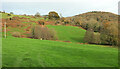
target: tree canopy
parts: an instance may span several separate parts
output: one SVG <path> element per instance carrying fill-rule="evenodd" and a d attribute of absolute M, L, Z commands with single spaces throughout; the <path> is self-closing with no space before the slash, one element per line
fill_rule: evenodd
<path fill-rule="evenodd" d="M 48 15 L 49 19 L 60 19 L 60 17 L 57 12 L 53 11 L 49 12 L 49 17 Z"/>

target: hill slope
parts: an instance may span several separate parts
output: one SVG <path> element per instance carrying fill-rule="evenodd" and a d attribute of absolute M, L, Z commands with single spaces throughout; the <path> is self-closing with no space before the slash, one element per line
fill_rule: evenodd
<path fill-rule="evenodd" d="M 58 26 L 60 25 L 56 26 L 49 25 L 46 27 L 51 28 L 55 29 L 55 30 L 57 33 L 58 39 L 64 41 L 77 42 L 84 43 L 84 41 L 83 41 L 86 30 L 84 30 L 78 27 L 70 26 L 60 26 L 62 25 Z"/>
<path fill-rule="evenodd" d="M 84 38 L 85 30 L 81 29 L 77 28 L 79 27 L 67 26 L 57 26 L 47 25 L 48 28 L 53 28 L 56 30 L 59 40 L 64 41 L 69 41 L 73 43 L 60 42 L 56 41 L 44 40 L 35 39 L 21 38 L 16 38 L 11 36 L 11 33 L 15 31 L 17 31 L 23 34 L 26 33 L 26 28 L 29 28 L 30 23 L 32 25 L 37 24 L 39 19 L 43 20 L 40 18 L 37 19 L 31 16 L 27 16 L 21 15 L 23 16 L 15 15 L 14 16 L 13 20 L 9 20 L 10 25 L 7 28 L 7 36 L 9 36 L 5 39 L 4 37 L 2 42 L 3 46 L 3 67 L 71 67 L 69 66 L 74 67 L 116 67 L 118 62 L 118 52 L 117 48 L 106 47 L 101 45 L 96 45 L 82 44 L 78 44 L 75 42 L 79 42 L 84 43 L 83 38 Z M 3 20 L 4 20 L 7 18 L 8 14 L 6 14 L 3 16 Z M 11 23 L 15 21 L 17 21 L 13 24 Z M 2 21 L 4 22 L 6 21 Z M 29 32 L 28 30 L 27 32 Z"/>
<path fill-rule="evenodd" d="M 6 39 L 3 38 L 3 54 L 3 67 L 114 67 L 119 65 L 117 65 L 118 61 L 118 52 L 116 48 L 105 47 L 97 45 L 88 45 L 80 44 L 70 43 L 60 42 L 44 40 L 40 40 L 24 38 L 18 38 L 10 37 Z"/>

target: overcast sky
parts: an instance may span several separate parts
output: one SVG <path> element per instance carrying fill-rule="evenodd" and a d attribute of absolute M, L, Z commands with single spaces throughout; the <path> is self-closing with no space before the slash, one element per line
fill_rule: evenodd
<path fill-rule="evenodd" d="M 47 9 L 48 8 L 52 8 L 48 10 L 54 10 L 59 12 L 61 11 L 59 10 L 64 8 L 64 6 L 68 6 L 68 7 L 65 8 L 68 9 L 66 8 L 71 9 L 71 12 L 66 11 L 62 11 L 62 14 L 64 12 L 68 12 L 64 14 L 66 15 L 69 14 L 73 14 L 71 13 L 75 14 L 73 15 L 89 11 L 102 11 L 111 12 L 117 14 L 118 12 L 118 3 L 120 0 L 2 0 L 2 4 L 4 4 L 4 2 L 49 2 L 47 3 L 51 2 L 54 3 L 52 2 L 57 2 L 57 5 L 55 4 L 57 6 L 59 6 L 56 10 L 56 6 L 55 9 L 51 9 L 55 7 L 54 6 L 48 5 Z M 4 7 L 2 8 L 6 10 L 7 8 L 6 9 L 7 4 L 3 6 L 6 6 Z M 64 3 L 63 6 L 58 4 L 61 4 Z M 38 7 L 43 9 L 43 7 L 39 7 L 41 6 Z M 70 8 L 67 8 L 69 7 L 70 5 Z M 72 12 L 77 12 L 75 13 Z M 66 5 L 65 4 L 66 2 Z M 63 7 L 60 7 L 61 6 Z M 80 10 L 82 11 L 79 11 Z"/>
<path fill-rule="evenodd" d="M 110 4 L 113 3 L 120 1 L 118 0 L 2 0 L 2 2 L 82 2 L 93 3 L 91 2 L 96 3 L 100 3 L 98 4 L 102 3 L 101 4 L 107 3 L 105 4 L 110 3 Z"/>

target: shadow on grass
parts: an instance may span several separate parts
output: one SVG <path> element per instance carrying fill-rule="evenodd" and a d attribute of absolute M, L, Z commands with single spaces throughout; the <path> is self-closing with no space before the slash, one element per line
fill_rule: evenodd
<path fill-rule="evenodd" d="M 76 42 L 83 43 L 85 43 L 84 39 L 72 37 L 70 38 Z"/>

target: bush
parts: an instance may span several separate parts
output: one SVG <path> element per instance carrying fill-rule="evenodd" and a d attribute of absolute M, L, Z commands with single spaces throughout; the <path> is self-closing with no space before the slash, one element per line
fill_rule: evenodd
<path fill-rule="evenodd" d="M 8 14 L 8 16 L 11 16 L 11 14 Z"/>
<path fill-rule="evenodd" d="M 21 33 L 19 32 L 14 32 L 13 31 L 12 36 L 17 37 L 21 37 Z"/>
<path fill-rule="evenodd" d="M 10 14 L 15 14 L 12 12 L 10 12 Z"/>
<path fill-rule="evenodd" d="M 64 23 L 65 25 L 70 23 L 70 21 L 68 20 L 64 20 Z"/>
<path fill-rule="evenodd" d="M 101 42 L 100 37 L 100 33 L 96 32 L 98 33 L 96 33 L 91 30 L 87 30 L 85 35 L 84 40 L 85 41 L 92 44 L 100 44 Z"/>
<path fill-rule="evenodd" d="M 93 35 L 94 33 L 92 29 L 88 29 L 90 30 L 87 30 L 85 34 L 84 41 L 89 42 L 87 43 L 92 43 Z"/>
<path fill-rule="evenodd" d="M 64 22 L 65 18 L 63 16 L 60 20 L 63 22 Z"/>
<path fill-rule="evenodd" d="M 29 36 L 31 38 L 45 40 L 56 40 L 57 38 L 55 34 L 56 34 L 54 29 L 48 29 L 47 27 L 35 26 L 33 27 L 32 28 L 31 32 Z"/>
<path fill-rule="evenodd" d="M 94 32 L 92 40 L 92 43 L 96 44 L 100 44 L 101 42 L 100 37 L 100 33 L 97 32 L 97 33 Z"/>
<path fill-rule="evenodd" d="M 56 25 L 60 24 L 61 21 L 56 21 L 55 24 Z"/>
<path fill-rule="evenodd" d="M 43 20 L 39 20 L 38 23 L 40 25 L 44 25 L 45 23 Z"/>

